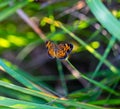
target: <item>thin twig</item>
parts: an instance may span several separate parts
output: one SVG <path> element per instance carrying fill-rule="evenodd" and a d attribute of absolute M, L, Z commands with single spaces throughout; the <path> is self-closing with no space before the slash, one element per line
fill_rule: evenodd
<path fill-rule="evenodd" d="M 86 87 L 88 83 L 88 81 L 87 81 L 81 77 L 80 73 L 78 72 L 80 71 L 75 70 L 73 65 L 71 63 L 70 64 L 68 60 L 62 60 L 63 63 L 68 69 L 75 78 L 79 81 L 80 81 L 83 86 Z"/>
<path fill-rule="evenodd" d="M 42 31 L 38 26 L 36 23 L 31 20 L 30 19 L 24 12 L 22 9 L 18 9 L 17 12 L 18 15 L 31 27 L 39 36 L 43 41 L 46 41 L 46 37 Z"/>
<path fill-rule="evenodd" d="M 77 10 L 79 10 L 83 8 L 84 6 L 85 8 L 85 2 L 83 1 L 78 1 L 77 4 L 76 4 L 72 7 L 66 10 L 57 16 L 60 17 L 61 17 L 65 15 L 70 14 L 76 11 Z"/>

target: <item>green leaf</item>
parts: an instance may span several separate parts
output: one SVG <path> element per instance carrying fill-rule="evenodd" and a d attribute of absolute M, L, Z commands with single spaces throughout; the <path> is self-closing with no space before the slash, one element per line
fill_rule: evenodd
<path fill-rule="evenodd" d="M 42 98 L 49 101 L 55 99 L 56 99 L 56 97 L 44 92 L 41 92 L 33 90 L 26 88 L 25 88 L 12 84 L 6 82 L 0 81 L 0 86 L 10 89 L 21 92 L 22 93 L 28 94 L 34 96 L 41 98 Z"/>
<path fill-rule="evenodd" d="M 110 99 L 108 100 L 101 100 L 90 102 L 90 104 L 91 104 L 104 105 L 104 104 L 111 105 L 119 105 L 120 103 L 120 99 Z"/>
<path fill-rule="evenodd" d="M 31 81 L 26 78 L 21 74 L 8 67 L 0 58 L 0 66 L 2 66 L 2 67 L 6 72 L 7 73 L 17 80 L 18 81 L 25 86 L 35 90 L 40 90 L 38 91 L 43 90 L 39 88 L 41 87 L 39 87 Z"/>
<path fill-rule="evenodd" d="M 1 86 L 11 89 L 19 91 L 23 93 L 27 94 L 41 98 L 45 99 L 46 100 L 51 102 L 49 103 L 53 102 L 54 104 L 54 102 L 69 106 L 80 107 L 80 108 L 89 109 L 103 109 L 103 107 L 101 107 L 89 104 L 81 102 L 79 102 L 72 100 L 67 100 L 63 99 L 63 101 L 61 98 L 57 98 L 56 96 L 56 98 L 52 96 L 48 95 L 50 94 L 45 94 L 44 92 L 40 92 L 25 88 L 23 88 L 19 86 L 18 86 L 8 83 L 1 81 L 0 82 L 0 86 Z M 6 106 L 5 104 L 4 106 Z"/>
<path fill-rule="evenodd" d="M 104 109 L 104 107 L 97 106 L 85 103 L 81 102 L 78 102 L 74 100 L 58 100 L 57 102 L 68 105 L 68 106 L 72 106 L 77 107 L 84 109 Z M 107 108 L 106 107 L 106 109 L 107 109 Z"/>
<path fill-rule="evenodd" d="M 95 77 L 101 67 L 108 55 L 110 51 L 113 46 L 114 42 L 115 44 L 116 38 L 114 37 L 113 36 L 110 40 L 110 41 L 101 59 L 100 60 L 100 61 L 97 66 L 92 76 L 92 79 Z"/>
<path fill-rule="evenodd" d="M 31 102 L 21 101 L 23 100 L 17 100 L 5 97 L 0 96 L 0 105 L 5 106 L 11 107 L 17 109 L 21 108 L 22 109 L 65 109 L 63 108 L 59 108 L 51 106 L 40 104 L 35 103 Z"/>
<path fill-rule="evenodd" d="M 13 0 L 5 0 L 1 2 L 0 3 L 0 8 L 1 8 L 8 5 L 9 3 L 15 1 Z"/>
<path fill-rule="evenodd" d="M 86 48 L 86 49 L 98 59 L 100 60 L 102 58 L 102 54 L 101 56 L 96 50 L 95 52 L 95 49 L 88 45 L 88 44 L 78 37 L 73 33 L 67 29 L 64 25 L 61 25 L 61 28 L 67 33 L 80 44 Z M 109 69 L 115 74 L 116 74 L 120 75 L 120 73 L 118 69 L 107 60 L 104 60 L 104 64 L 107 66 L 108 66 Z"/>
<path fill-rule="evenodd" d="M 100 23 L 115 37 L 119 40 L 120 40 L 120 23 L 110 12 L 103 4 L 101 0 L 86 0 L 87 3 L 91 11 L 95 16 Z"/>
<path fill-rule="evenodd" d="M 117 92 L 107 86 L 106 86 L 103 84 L 94 80 L 90 78 L 89 78 L 78 71 L 70 62 L 71 61 L 66 60 L 66 62 L 68 62 L 71 67 L 76 71 L 78 72 L 81 77 L 87 80 L 97 86 L 100 87 L 100 88 L 105 90 L 111 93 L 117 95 L 115 96 L 120 96 L 120 93 Z"/>

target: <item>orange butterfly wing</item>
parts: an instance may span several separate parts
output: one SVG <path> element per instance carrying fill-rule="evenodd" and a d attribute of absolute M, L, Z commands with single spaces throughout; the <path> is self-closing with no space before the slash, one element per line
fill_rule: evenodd
<path fill-rule="evenodd" d="M 60 59 L 65 59 L 71 51 L 73 49 L 73 45 L 71 44 L 66 43 L 64 44 L 59 44 L 57 47 L 56 53 L 56 57 Z"/>
<path fill-rule="evenodd" d="M 53 58 L 55 58 L 55 44 L 53 42 L 49 41 L 46 42 L 46 47 L 48 50 L 48 55 Z"/>
<path fill-rule="evenodd" d="M 46 47 L 48 50 L 48 55 L 53 58 L 65 59 L 72 50 L 73 49 L 73 45 L 68 43 L 62 44 L 57 45 L 50 41 L 47 41 L 46 43 Z"/>

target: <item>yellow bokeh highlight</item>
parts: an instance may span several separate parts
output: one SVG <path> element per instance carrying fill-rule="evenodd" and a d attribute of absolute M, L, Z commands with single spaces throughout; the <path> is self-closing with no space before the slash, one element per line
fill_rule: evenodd
<path fill-rule="evenodd" d="M 88 25 L 89 24 L 85 21 L 80 21 L 78 28 L 82 29 L 87 27 Z"/>
<path fill-rule="evenodd" d="M 62 23 L 58 21 L 56 21 L 50 18 L 46 17 L 44 17 L 42 21 L 43 22 L 50 24 L 52 24 L 57 27 L 61 27 L 62 25 Z"/>
<path fill-rule="evenodd" d="M 113 10 L 112 13 L 114 16 L 117 16 L 117 11 L 115 10 Z"/>
<path fill-rule="evenodd" d="M 74 22 L 74 26 L 76 26 L 80 29 L 84 29 L 84 28 L 88 27 L 88 22 L 87 22 L 83 20 L 79 21 L 78 20 Z"/>
<path fill-rule="evenodd" d="M 110 68 L 113 72 L 117 74 L 118 73 L 117 69 L 113 66 L 110 66 Z"/>
<path fill-rule="evenodd" d="M 51 32 L 55 32 L 56 30 L 55 26 L 53 25 L 55 24 L 51 24 L 50 27 Z M 51 15 L 48 17 L 54 21 L 54 16 Z"/>
<path fill-rule="evenodd" d="M 0 47 L 7 48 L 11 47 L 10 46 L 10 42 L 7 40 L 3 38 L 0 38 Z"/>
<path fill-rule="evenodd" d="M 89 52 L 94 53 L 95 50 L 91 47 L 88 45 L 85 47 Z"/>
<path fill-rule="evenodd" d="M 91 46 L 95 49 L 99 48 L 100 47 L 100 43 L 97 41 L 95 41 L 91 43 Z"/>
<path fill-rule="evenodd" d="M 8 38 L 9 41 L 17 46 L 22 46 L 26 45 L 27 41 L 25 38 L 12 35 L 9 35 Z"/>
<path fill-rule="evenodd" d="M 54 35 L 49 39 L 56 41 L 61 41 L 65 40 L 66 36 L 62 34 L 58 34 L 60 33 Z"/>
<path fill-rule="evenodd" d="M 112 13 L 115 17 L 120 18 L 120 10 L 113 10 Z"/>
<path fill-rule="evenodd" d="M 50 25 L 50 29 L 52 33 L 56 31 L 56 29 L 54 25 Z"/>
<path fill-rule="evenodd" d="M 34 2 L 34 0 L 28 0 L 28 2 Z"/>

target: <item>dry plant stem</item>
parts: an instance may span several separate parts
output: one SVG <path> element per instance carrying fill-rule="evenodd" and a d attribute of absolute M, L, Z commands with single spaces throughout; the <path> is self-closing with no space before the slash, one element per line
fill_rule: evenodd
<path fill-rule="evenodd" d="M 47 0 L 47 1 L 41 4 L 40 3 L 40 7 L 41 9 L 46 7 L 55 3 L 65 1 L 63 0 Z"/>
<path fill-rule="evenodd" d="M 76 70 L 70 65 L 69 64 L 66 60 L 62 60 L 62 62 L 68 69 L 74 77 L 78 79 L 78 82 L 79 80 L 81 84 L 85 87 L 87 86 L 88 82 L 89 81 L 87 81 L 81 77 L 80 73 Z"/>
<path fill-rule="evenodd" d="M 85 2 L 83 1 L 77 1 L 79 2 L 72 7 L 66 10 L 59 15 L 57 16 L 60 17 L 61 17 L 68 14 L 74 13 L 76 11 L 81 9 L 85 7 Z"/>
<path fill-rule="evenodd" d="M 18 11 L 17 9 L 17 14 L 31 27 L 39 36 L 43 41 L 46 41 L 47 39 L 43 32 L 42 32 L 36 23 L 35 23 L 31 20 L 30 19 L 23 11 L 24 10 L 19 9 Z M 40 87 L 42 90 L 43 91 L 47 93 L 56 97 L 60 97 L 61 96 L 56 93 L 54 93 L 49 90 L 45 89 L 40 86 L 37 87 Z"/>
<path fill-rule="evenodd" d="M 18 9 L 17 12 L 18 15 L 31 27 L 39 36 L 43 41 L 46 41 L 46 37 L 42 31 L 38 26 L 38 25 L 31 20 L 30 19 L 23 11 L 24 10 Z"/>

